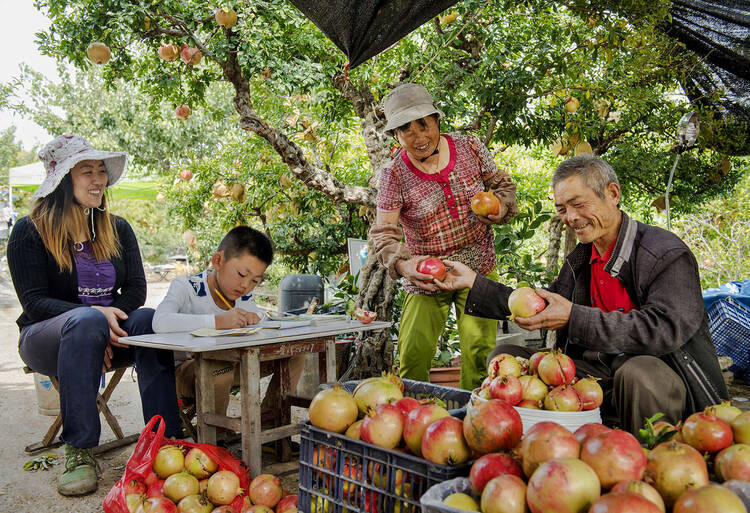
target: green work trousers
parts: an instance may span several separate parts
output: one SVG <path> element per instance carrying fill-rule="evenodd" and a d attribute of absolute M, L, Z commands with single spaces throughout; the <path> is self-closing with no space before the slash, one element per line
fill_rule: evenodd
<path fill-rule="evenodd" d="M 478 387 L 486 376 L 486 359 L 489 353 L 496 345 L 497 328 L 498 320 L 472 316 L 463 312 L 469 292 L 468 288 L 431 295 L 406 294 L 400 322 L 397 350 L 399 359 L 401 377 L 425 382 L 429 381 L 429 370 L 436 351 L 438 339 L 444 330 L 451 305 L 455 305 L 461 352 L 460 388 L 471 390 Z M 493 281 L 499 281 L 498 271 L 494 270 L 486 276 Z"/>

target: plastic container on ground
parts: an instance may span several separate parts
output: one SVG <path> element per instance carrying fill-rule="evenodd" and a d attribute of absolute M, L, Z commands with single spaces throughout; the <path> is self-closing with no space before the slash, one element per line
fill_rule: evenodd
<path fill-rule="evenodd" d="M 433 485 L 460 476 L 469 476 L 470 463 L 453 466 L 434 464 L 422 458 L 396 450 L 390 450 L 321 429 L 305 422 L 301 424 L 300 466 L 298 496 L 299 510 L 312 513 L 337 513 L 354 512 L 383 513 L 395 511 L 402 513 L 418 513 L 420 506 L 419 498 Z M 455 410 L 467 405 L 471 392 L 404 379 L 405 390 L 403 395 L 418 398 L 433 396 L 444 401 L 454 416 L 462 418 L 466 410 Z M 361 381 L 350 381 L 342 384 L 343 388 L 351 393 Z M 331 385 L 320 385 L 325 389 Z"/>
<path fill-rule="evenodd" d="M 43 375 L 38 373 L 34 373 L 35 388 L 39 413 L 43 415 L 53 416 L 57 416 L 60 410 L 59 394 L 53 385 L 49 377 Z"/>
<path fill-rule="evenodd" d="M 709 328 L 718 356 L 730 356 L 734 362 L 729 370 L 747 378 L 750 370 L 750 311 L 743 304 L 731 297 L 726 297 L 712 303 L 707 312 L 709 319 Z"/>
<path fill-rule="evenodd" d="M 514 406 L 514 409 L 520 414 L 523 425 L 523 431 L 525 435 L 530 428 L 537 423 L 546 421 L 551 422 L 556 422 L 571 431 L 574 431 L 583 425 L 589 423 L 601 423 L 602 421 L 599 407 L 590 411 L 571 412 L 562 412 L 546 410 L 539 410 L 527 408 L 522 408 Z M 476 390 L 472 392 L 471 403 L 476 404 L 487 400 L 478 396 Z"/>
<path fill-rule="evenodd" d="M 420 499 L 422 509 L 422 513 L 461 513 L 465 511 L 444 504 L 443 501 L 449 495 L 453 493 L 464 493 L 470 496 L 476 500 L 478 505 L 480 502 L 480 497 L 474 496 L 470 484 L 469 479 L 465 477 L 458 477 L 430 487 Z"/>

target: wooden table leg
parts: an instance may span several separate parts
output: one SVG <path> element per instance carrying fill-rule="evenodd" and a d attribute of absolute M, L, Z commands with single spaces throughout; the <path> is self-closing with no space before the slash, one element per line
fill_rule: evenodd
<path fill-rule="evenodd" d="M 251 476 L 255 477 L 261 473 L 262 465 L 261 432 L 261 401 L 260 378 L 260 352 L 258 348 L 249 348 L 242 351 L 240 365 L 241 387 L 242 458 L 244 463 L 249 467 Z"/>
<path fill-rule="evenodd" d="M 197 416 L 197 421 L 198 441 L 202 443 L 216 444 L 216 427 L 205 422 L 204 413 L 216 413 L 214 383 L 211 371 L 211 361 L 201 357 L 201 353 L 197 353 L 195 357 L 196 371 L 195 385 Z"/>
<path fill-rule="evenodd" d="M 326 365 L 326 383 L 332 383 L 337 381 L 336 368 L 336 362 L 335 339 L 331 338 L 326 341 L 325 361 Z"/>
<path fill-rule="evenodd" d="M 279 406 L 279 426 L 285 426 L 291 423 L 291 408 L 289 396 L 291 385 L 290 381 L 289 360 L 288 358 L 277 360 L 276 368 L 279 374 L 279 383 L 276 402 Z M 291 447 L 289 437 L 281 440 L 277 445 L 281 450 L 281 461 L 285 462 L 291 460 Z"/>

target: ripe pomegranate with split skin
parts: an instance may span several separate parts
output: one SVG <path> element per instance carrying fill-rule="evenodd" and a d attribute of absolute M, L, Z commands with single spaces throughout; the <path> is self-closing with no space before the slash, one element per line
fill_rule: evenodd
<path fill-rule="evenodd" d="M 367 310 L 360 308 L 355 308 L 353 312 L 356 319 L 363 324 L 368 324 L 374 320 L 375 320 L 377 314 L 375 312 Z"/>
<path fill-rule="evenodd" d="M 187 46 L 180 51 L 180 56 L 183 61 L 187 66 L 191 67 L 197 65 L 201 61 L 202 57 L 201 51 L 196 48 Z"/>
<path fill-rule="evenodd" d="M 179 56 L 179 49 L 176 45 L 169 43 L 171 44 L 163 44 L 159 47 L 158 52 L 160 58 L 167 62 L 171 62 L 176 60 Z"/>
<path fill-rule="evenodd" d="M 87 46 L 87 55 L 89 59 L 92 63 L 100 65 L 105 64 L 110 59 L 111 53 L 109 47 L 105 44 L 101 42 L 93 42 Z"/>
<path fill-rule="evenodd" d="M 548 393 L 544 400 L 544 409 L 552 411 L 574 412 L 582 410 L 582 402 L 580 397 L 574 388 L 568 385 L 562 385 L 554 388 Z"/>
<path fill-rule="evenodd" d="M 499 399 L 504 401 L 513 406 L 518 404 L 523 399 L 523 391 L 520 379 L 512 375 L 505 375 L 494 379 L 490 385 L 490 394 L 493 399 Z"/>
<path fill-rule="evenodd" d="M 215 18 L 218 24 L 222 27 L 228 29 L 232 28 L 237 22 L 237 13 L 233 9 L 225 10 L 220 8 L 215 11 Z"/>
<path fill-rule="evenodd" d="M 509 375 L 520 377 L 522 372 L 522 366 L 514 356 L 506 353 L 500 353 L 491 359 L 488 365 L 488 376 L 491 381 L 498 377 Z"/>
<path fill-rule="evenodd" d="M 582 404 L 582 410 L 586 411 L 593 410 L 601 406 L 603 399 L 603 391 L 601 387 L 598 383 L 598 379 L 591 376 L 577 380 L 573 385 L 573 387 L 581 398 Z"/>
<path fill-rule="evenodd" d="M 540 360 L 537 371 L 541 380 L 548 385 L 554 387 L 571 383 L 575 377 L 575 364 L 572 359 L 558 350 L 547 354 Z"/>

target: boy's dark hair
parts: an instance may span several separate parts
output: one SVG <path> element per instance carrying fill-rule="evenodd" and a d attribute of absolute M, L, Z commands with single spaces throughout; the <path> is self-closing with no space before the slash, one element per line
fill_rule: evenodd
<path fill-rule="evenodd" d="M 273 248 L 271 240 L 263 233 L 248 226 L 237 226 L 228 232 L 219 244 L 217 251 L 224 251 L 224 259 L 228 260 L 246 253 L 259 259 L 267 265 L 271 264 L 273 257 Z"/>

